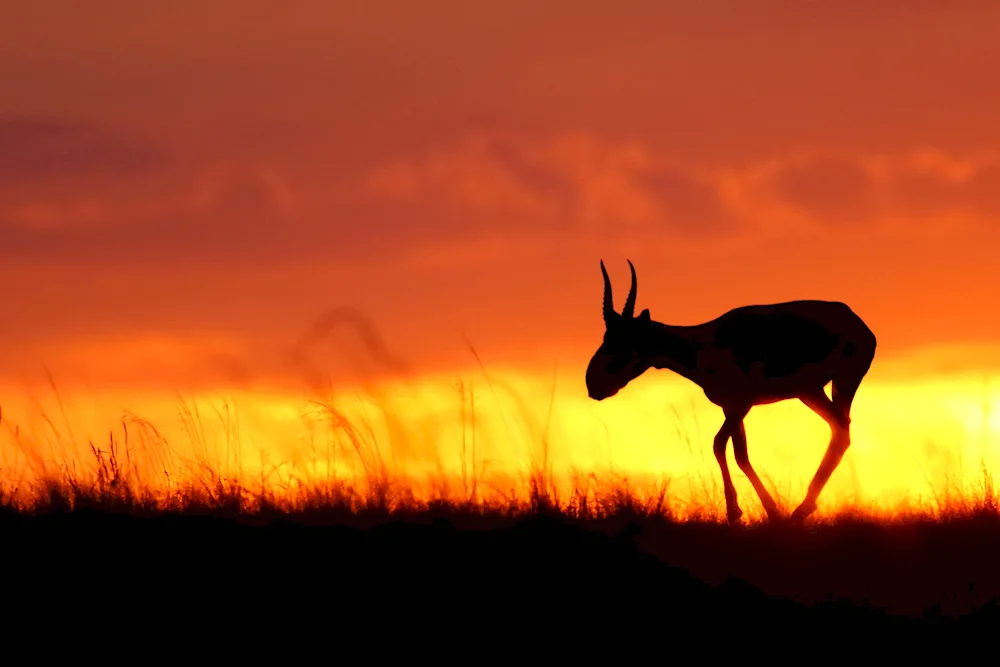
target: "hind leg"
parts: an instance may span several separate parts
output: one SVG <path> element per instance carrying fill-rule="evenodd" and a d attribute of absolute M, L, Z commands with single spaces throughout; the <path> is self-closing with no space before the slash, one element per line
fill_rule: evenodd
<path fill-rule="evenodd" d="M 794 511 L 791 516 L 792 521 L 800 521 L 814 512 L 817 505 L 817 499 L 834 471 L 838 466 L 844 454 L 850 445 L 849 416 L 823 393 L 819 393 L 800 397 L 801 401 L 812 409 L 830 425 L 832 434 L 826 453 L 811 482 L 805 499 Z"/>
<path fill-rule="evenodd" d="M 848 424 L 850 423 L 850 411 L 862 378 L 858 378 L 842 379 L 838 378 L 833 381 L 832 385 L 832 404 L 838 411 L 844 415 Z"/>
<path fill-rule="evenodd" d="M 792 514 L 792 521 L 800 521 L 816 510 L 817 499 L 851 443 L 850 430 L 851 419 L 850 414 L 851 407 L 861 382 L 867 373 L 873 360 L 876 342 L 873 336 L 869 340 L 860 345 L 852 356 L 852 361 L 832 383 L 832 399 L 827 398 L 823 390 L 799 398 L 823 418 L 831 427 L 831 440 L 823 459 L 811 483 L 806 497 L 800 506 Z"/>
<path fill-rule="evenodd" d="M 833 379 L 831 396 L 833 404 L 846 416 L 849 424 L 852 404 L 860 385 L 870 368 L 874 358 L 876 342 L 873 336 L 871 339 L 858 346 L 850 359 L 849 367 L 844 369 Z"/>

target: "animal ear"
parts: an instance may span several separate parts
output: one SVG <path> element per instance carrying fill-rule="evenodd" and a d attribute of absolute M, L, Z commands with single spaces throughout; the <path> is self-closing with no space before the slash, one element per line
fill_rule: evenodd
<path fill-rule="evenodd" d="M 637 319 L 638 319 L 644 322 L 650 322 L 650 313 L 649 309 L 644 309 L 640 314 Z"/>

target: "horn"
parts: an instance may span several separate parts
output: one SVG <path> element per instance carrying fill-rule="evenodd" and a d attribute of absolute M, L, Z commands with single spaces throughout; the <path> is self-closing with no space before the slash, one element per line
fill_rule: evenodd
<path fill-rule="evenodd" d="M 635 270 L 633 265 L 630 260 L 627 260 L 629 264 L 631 272 L 631 287 L 622 312 L 623 317 L 631 319 L 634 315 L 634 309 L 636 300 L 637 282 Z"/>
<path fill-rule="evenodd" d="M 604 282 L 603 314 L 606 323 L 610 321 L 612 317 L 615 313 L 613 304 L 612 285 L 604 264 L 602 259 L 601 261 L 601 266 Z"/>

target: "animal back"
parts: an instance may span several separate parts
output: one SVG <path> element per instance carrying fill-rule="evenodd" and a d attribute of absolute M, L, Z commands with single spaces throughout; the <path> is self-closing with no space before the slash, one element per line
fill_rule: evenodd
<path fill-rule="evenodd" d="M 779 305 L 771 307 L 753 307 L 731 311 L 719 319 L 715 332 L 715 343 L 720 348 L 730 350 L 734 361 L 741 371 L 747 374 L 760 373 L 769 378 L 784 378 L 792 376 L 804 367 L 825 362 L 841 343 L 841 337 L 822 320 L 804 312 L 783 308 Z"/>

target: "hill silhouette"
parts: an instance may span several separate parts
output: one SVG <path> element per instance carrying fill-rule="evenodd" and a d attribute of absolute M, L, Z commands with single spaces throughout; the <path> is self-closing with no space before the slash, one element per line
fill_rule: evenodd
<path fill-rule="evenodd" d="M 876 607 L 844 599 L 805 605 L 731 576 L 715 582 L 675 563 L 701 558 L 704 570 L 743 559 L 759 580 L 762 569 L 792 589 L 806 581 L 816 589 L 852 576 L 861 581 L 878 569 L 901 569 L 899 579 L 936 576 L 929 563 L 956 573 L 962 562 L 943 562 L 963 549 L 971 560 L 963 573 L 980 576 L 1000 543 L 997 518 L 952 527 L 953 549 L 921 548 L 915 541 L 901 542 L 888 529 L 870 525 L 836 526 L 818 540 L 799 528 L 734 529 L 723 525 L 674 524 L 651 517 L 582 521 L 547 511 L 520 517 L 486 516 L 445 507 L 410 515 L 355 515 L 352 526 L 323 515 L 240 517 L 179 512 L 142 516 L 92 509 L 3 514 L 0 526 L 6 545 L 7 603 L 23 610 L 22 618 L 53 618 L 52 608 L 86 609 L 73 623 L 98 622 L 126 632 L 252 624 L 249 634 L 335 632 L 343 640 L 363 634 L 378 643 L 403 632 L 449 637 L 448 642 L 486 641 L 504 644 L 562 646 L 566 653 L 604 649 L 628 651 L 656 636 L 705 650 L 708 636 L 722 633 L 729 647 L 711 647 L 725 653 L 766 629 L 799 642 L 828 642 L 831 633 L 849 629 L 849 645 L 982 636 L 1000 620 L 1000 607 L 990 599 L 969 613 L 953 617 L 928 608 L 918 615 L 892 615 Z"/>

